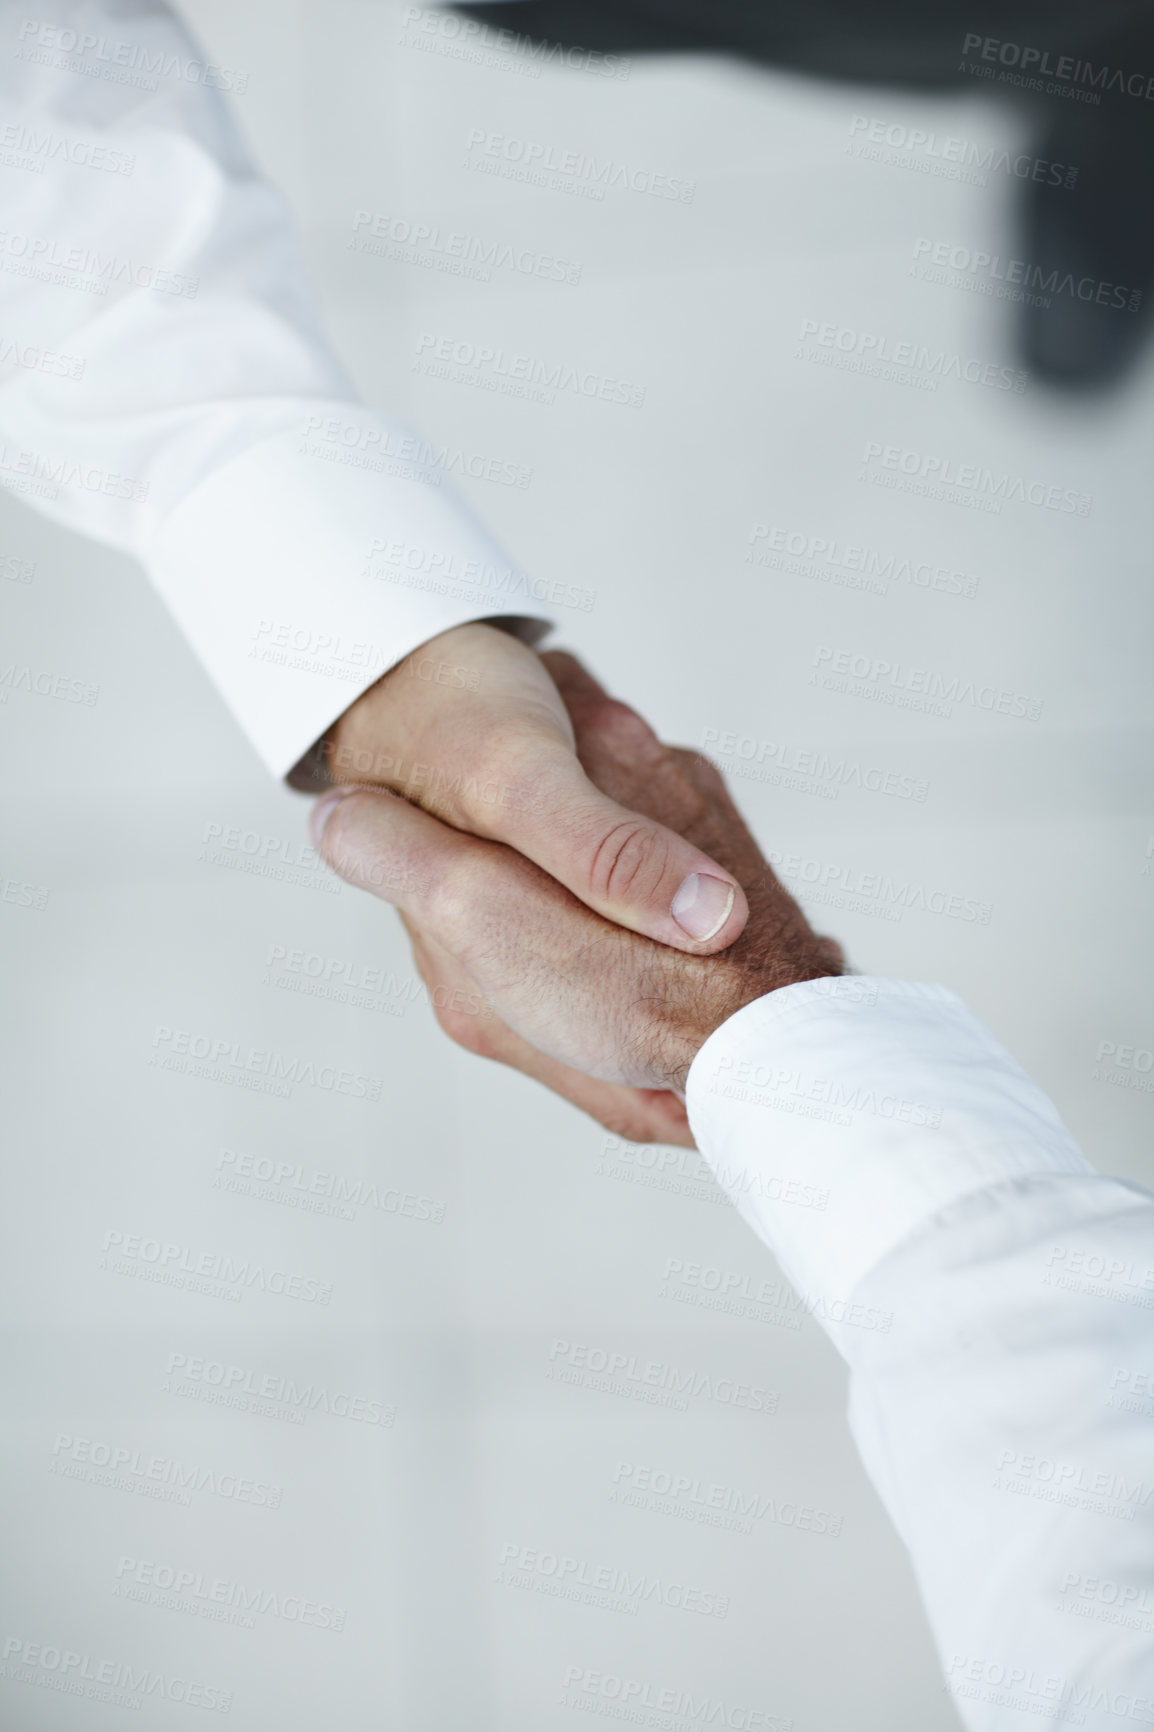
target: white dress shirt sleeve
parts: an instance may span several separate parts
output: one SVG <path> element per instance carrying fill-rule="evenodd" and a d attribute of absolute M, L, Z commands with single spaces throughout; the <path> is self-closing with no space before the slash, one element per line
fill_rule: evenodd
<path fill-rule="evenodd" d="M 51 517 L 138 556 L 267 767 L 282 776 L 379 674 L 429 638 L 464 621 L 500 616 L 546 621 L 530 585 L 456 495 L 438 453 L 397 421 L 363 407 L 318 331 L 285 206 L 251 164 L 221 92 L 243 95 L 246 73 L 208 62 L 166 5 L 147 0 L 59 0 L 46 19 L 5 6 L 0 45 L 0 481 Z"/>
<path fill-rule="evenodd" d="M 1077 1149 L 1048 1099 L 953 994 L 941 988 L 851 976 L 784 988 L 741 1010 L 704 1044 L 690 1072 L 686 1096 L 696 1141 L 741 1213 L 772 1250 L 850 1366 L 850 1423 L 865 1465 L 911 1554 L 952 1697 L 965 1726 L 995 1732 L 1053 1723 L 1109 1732 L 1154 1720 L 1154 1196 L 1096 1173 Z"/>

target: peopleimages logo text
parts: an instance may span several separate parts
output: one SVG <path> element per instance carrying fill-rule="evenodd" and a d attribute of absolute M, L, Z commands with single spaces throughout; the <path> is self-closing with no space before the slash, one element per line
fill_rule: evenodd
<path fill-rule="evenodd" d="M 1106 282 L 1090 276 L 1075 277 L 1073 273 L 1019 259 L 1009 258 L 921 236 L 914 244 L 913 259 L 1046 294 L 1067 294 L 1086 302 L 1128 311 L 1137 311 L 1142 299 L 1142 289 Z"/>
<path fill-rule="evenodd" d="M 945 487 L 953 487 L 998 501 L 1018 502 L 1085 517 L 1091 514 L 1094 499 L 1088 494 L 1003 471 L 997 472 L 979 464 L 957 462 L 952 458 L 867 440 L 862 459 L 867 466 L 877 465 L 879 469 Z"/>
<path fill-rule="evenodd" d="M 174 1275 L 189 1275 L 223 1283 L 227 1287 L 263 1292 L 328 1306 L 332 1296 L 332 1283 L 287 1270 L 239 1259 L 227 1253 L 197 1250 L 189 1246 L 137 1234 L 127 1234 L 119 1230 L 108 1230 L 103 1238 L 101 1266 L 118 1272 L 118 1265 L 125 1262 Z M 174 1280 L 164 1284 L 181 1285 Z"/>
<path fill-rule="evenodd" d="M 660 1361 L 641 1359 L 634 1353 L 554 1338 L 549 1355 L 549 1364 L 589 1372 L 682 1396 L 711 1400 L 760 1413 L 772 1414 L 777 1410 L 778 1396 L 763 1387 Z"/>
<path fill-rule="evenodd" d="M 1021 44 L 975 33 L 966 33 L 962 49 L 963 59 L 971 57 L 1017 70 L 1034 78 L 1048 78 L 1073 87 L 1088 86 L 1097 91 L 1110 91 L 1154 101 L 1154 75 L 1141 72 L 1126 72 L 1105 62 L 1098 64 L 1072 56 L 1052 54 L 1050 49 Z"/>
<path fill-rule="evenodd" d="M 20 26 L 18 58 L 34 60 L 34 50 L 75 57 L 72 69 L 117 82 L 135 82 L 127 73 L 142 75 L 144 89 L 157 89 L 156 77 L 174 77 L 186 82 L 243 94 L 247 87 L 248 73 L 208 63 L 178 53 L 162 45 L 156 48 L 25 16 Z"/>
<path fill-rule="evenodd" d="M 160 1058 L 189 1058 L 206 1062 L 214 1068 L 251 1073 L 290 1085 L 298 1083 L 337 1093 L 375 1101 L 381 1098 L 382 1079 L 300 1058 L 288 1058 L 271 1050 L 251 1048 L 239 1042 L 174 1029 L 167 1025 L 157 1025 L 152 1044 Z"/>
<path fill-rule="evenodd" d="M 703 1728 L 727 1728 L 734 1732 L 794 1732 L 795 1720 L 737 1702 L 647 1680 L 571 1665 L 565 1670 L 563 1702 L 570 1707 L 603 1717 L 630 1721 L 635 1724 L 670 1728 L 690 1725 Z"/>
<path fill-rule="evenodd" d="M 693 203 L 697 182 L 657 172 L 651 169 L 606 158 L 602 160 L 576 149 L 561 149 L 549 143 L 515 137 L 474 127 L 467 137 L 465 167 L 476 167 L 487 158 L 520 166 L 532 171 L 568 177 L 589 186 L 596 197 L 603 197 L 603 188 L 610 187 L 683 203 Z"/>
<path fill-rule="evenodd" d="M 396 1410 L 393 1404 L 331 1388 L 326 1384 L 298 1383 L 292 1375 L 263 1374 L 254 1369 L 173 1351 L 169 1356 L 166 1366 L 167 1377 L 205 1389 L 221 1391 L 231 1405 L 244 1407 L 243 1397 L 252 1397 L 258 1402 L 276 1402 L 311 1413 L 319 1411 L 336 1417 L 387 1428 L 394 1425 Z M 177 1393 L 186 1393 L 178 1385 Z"/>
<path fill-rule="evenodd" d="M 899 705 L 902 696 L 950 705 L 960 703 L 988 712 L 1038 721 L 1044 700 L 975 680 L 828 645 L 818 645 L 813 654 L 811 683 L 857 695 L 874 695 Z"/>
<path fill-rule="evenodd" d="M 394 249 L 387 257 L 407 248 L 414 262 L 429 262 L 435 257 L 447 266 L 478 267 L 483 281 L 493 269 L 510 269 L 522 275 L 575 285 L 579 283 L 583 271 L 580 264 L 548 254 L 498 241 L 483 240 L 466 232 L 442 229 L 440 225 L 413 221 L 400 217 L 357 209 L 352 222 L 354 242 L 350 244 L 363 251 L 371 250 L 371 242 Z"/>
<path fill-rule="evenodd" d="M 19 1635 L 5 1638 L 0 1675 L 23 1682 L 46 1683 L 68 1695 L 85 1697 L 132 1709 L 141 1709 L 145 1697 L 156 1697 L 183 1705 L 223 1713 L 231 1712 L 233 1692 L 194 1679 L 150 1669 L 147 1663 L 129 1662 L 81 1652 L 62 1645 L 31 1641 Z M 29 1668 L 26 1678 L 20 1668 Z"/>
<path fill-rule="evenodd" d="M 985 926 L 989 925 L 993 910 L 990 903 L 974 897 L 950 892 L 939 886 L 928 887 L 882 872 L 865 870 L 836 861 L 821 861 L 811 857 L 770 848 L 766 858 L 782 878 L 805 885 L 806 900 L 828 902 L 844 895 L 860 899 L 863 905 L 853 911 L 870 912 L 869 903 L 888 911 L 883 917 L 899 921 L 902 911 L 923 911 Z"/>
<path fill-rule="evenodd" d="M 476 384 L 485 389 L 505 390 L 507 394 L 531 397 L 551 405 L 558 391 L 571 391 L 578 396 L 642 408 L 646 393 L 646 386 L 562 362 L 554 362 L 488 345 L 422 331 L 418 339 L 413 369 L 432 376 Z"/>
<path fill-rule="evenodd" d="M 347 1616 L 345 1609 L 276 1590 L 253 1588 L 232 1579 L 208 1576 L 201 1570 L 125 1555 L 120 1558 L 116 1572 L 115 1596 L 170 1606 L 174 1609 L 194 1610 L 215 1620 L 233 1622 L 251 1629 L 255 1621 L 248 1614 L 254 1612 L 291 1622 L 338 1631 L 344 1630 Z"/>
<path fill-rule="evenodd" d="M 982 146 L 958 136 L 941 136 L 935 131 L 858 114 L 852 118 L 849 129 L 851 141 L 864 134 L 864 144 L 847 147 L 866 156 L 872 146 L 882 146 L 911 153 L 904 159 L 906 165 L 924 167 L 953 179 L 952 169 L 974 169 L 976 183 L 984 186 L 986 171 L 1000 171 L 1019 179 L 1027 179 L 1072 189 L 1078 177 L 1077 167 L 1034 156 L 1026 152 L 1014 152 L 988 144 Z M 873 153 L 878 160 L 903 160 L 884 157 L 880 150 Z"/>
<path fill-rule="evenodd" d="M 871 363 L 910 370 L 912 374 L 926 374 L 931 380 L 948 379 L 1022 393 L 1026 388 L 1027 376 L 1024 370 L 906 340 L 895 339 L 888 335 L 809 318 L 802 321 L 799 333 L 799 343 L 812 343 L 825 351 L 864 363 L 867 370 Z"/>

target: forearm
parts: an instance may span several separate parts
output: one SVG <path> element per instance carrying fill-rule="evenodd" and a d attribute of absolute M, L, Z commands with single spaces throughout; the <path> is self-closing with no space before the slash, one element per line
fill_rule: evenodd
<path fill-rule="evenodd" d="M 0 93 L 10 131 L 29 142 L 32 167 L 11 151 L 0 171 L 7 227 L 0 234 L 0 317 L 6 337 L 67 364 L 14 369 L 0 388 L 0 479 L 40 511 L 139 557 L 268 768 L 284 775 L 338 716 L 387 669 L 440 631 L 494 613 L 542 614 L 525 578 L 456 494 L 436 449 L 395 419 L 362 406 L 320 331 L 286 206 L 253 165 L 218 85 L 227 84 L 166 5 L 131 0 L 64 0 L 45 25 L 13 13 L 0 30 Z"/>
<path fill-rule="evenodd" d="M 857 1286 L 853 1301 L 889 1324 L 888 1331 L 852 1329 L 850 1419 L 862 1459 L 910 1551 L 949 1688 L 965 1725 L 987 1731 L 1035 1724 L 1040 1715 L 1104 1732 L 1121 1724 L 1154 1723 L 1154 1446 L 1151 1321 L 1154 1298 L 1154 1199 L 1105 1176 L 1046 1173 L 968 1194 L 925 1226 Z"/>
<path fill-rule="evenodd" d="M 735 1016 L 705 1043 L 691 1073 L 687 1103 L 699 1145 L 741 1212 L 771 1249 L 851 1367 L 851 1423 L 865 1464 L 907 1545 L 927 1603 L 947 1679 L 968 1726 L 1017 1726 L 999 1698 L 999 1682 L 1012 1683 L 1033 1714 L 1056 1702 L 1095 1708 L 1094 1691 L 1110 1686 L 1154 1696 L 1149 1632 L 1067 1614 L 1085 1582 L 1114 1581 L 1121 1596 L 1154 1605 L 1154 1456 L 1150 1428 L 1110 1399 L 1116 1371 L 1147 1366 L 1149 1318 L 1154 1301 L 1154 1198 L 1095 1173 L 1068 1135 L 1051 1103 L 959 1001 L 944 989 L 851 977 L 771 994 Z M 1114 1725 L 1105 1708 L 1080 1724 Z"/>

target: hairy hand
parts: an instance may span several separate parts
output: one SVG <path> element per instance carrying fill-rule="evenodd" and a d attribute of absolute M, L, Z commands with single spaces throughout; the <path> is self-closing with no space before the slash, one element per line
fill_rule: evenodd
<path fill-rule="evenodd" d="M 466 835 L 398 798 L 358 789 L 329 793 L 316 809 L 318 848 L 339 874 L 369 887 L 400 909 L 444 1030 L 462 1045 L 526 1071 L 632 1139 L 690 1140 L 680 1099 L 689 1066 L 706 1037 L 741 1006 L 783 985 L 842 972 L 840 949 L 815 933 L 767 864 L 726 790 L 720 773 L 697 753 L 665 746 L 636 712 L 612 700 L 571 656 L 551 652 L 542 659 L 563 699 L 580 764 L 604 795 L 676 834 L 717 860 L 744 889 L 750 912 L 744 931 L 721 955 L 681 955 L 602 918 L 512 847 Z M 457 1008 L 480 996 L 491 1017 Z"/>

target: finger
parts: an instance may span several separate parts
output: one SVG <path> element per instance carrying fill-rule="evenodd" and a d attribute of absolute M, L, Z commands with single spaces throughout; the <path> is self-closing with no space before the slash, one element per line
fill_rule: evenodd
<path fill-rule="evenodd" d="M 721 770 L 699 751 L 663 745 L 639 715 L 610 697 L 583 665 L 569 653 L 552 651 L 542 655 L 573 722 L 578 755 L 587 774 L 604 794 L 639 814 L 664 821 L 729 872 L 744 887 L 756 921 L 772 911 L 778 945 L 784 952 L 789 931 L 801 943 L 813 943 L 803 911 L 776 878 L 734 801 Z M 845 969 L 844 954 L 834 940 L 815 941 L 817 956 L 836 973 Z M 737 958 L 741 943 L 728 951 L 728 959 Z"/>
<path fill-rule="evenodd" d="M 724 955 L 725 964 L 747 964 L 756 978 L 763 979 L 768 938 L 788 979 L 793 968 L 818 966 L 819 972 L 843 973 L 845 954 L 834 940 L 817 940 L 801 907 L 778 880 L 742 816 L 718 767 L 699 751 L 663 745 L 637 713 L 614 700 L 576 658 L 562 652 L 548 652 L 542 657 L 572 719 L 578 756 L 589 777 L 605 795 L 637 813 L 665 823 L 720 864 L 745 888 L 751 923 Z"/>
<path fill-rule="evenodd" d="M 638 940 L 609 926 L 514 849 L 463 833 L 386 789 L 355 787 L 333 789 L 314 805 L 310 823 L 315 848 L 338 875 L 390 904 L 469 968 L 487 998 L 504 985 L 515 998 L 519 986 L 531 991 L 599 942 L 640 945 Z M 581 982 L 580 962 L 569 968 L 567 983 L 571 994 Z"/>
<path fill-rule="evenodd" d="M 540 652 L 540 659 L 548 671 L 570 711 L 581 702 L 600 702 L 609 699 L 610 695 L 578 658 L 568 651 L 552 649 Z"/>
<path fill-rule="evenodd" d="M 566 887 L 588 907 L 618 925 L 675 948 L 706 955 L 726 948 L 742 933 L 749 911 L 741 884 L 709 854 L 673 830 L 600 792 L 575 758 L 555 762 L 540 783 L 547 819 L 541 824 L 516 813 L 504 828 L 504 839 Z"/>
<path fill-rule="evenodd" d="M 508 843 L 608 921 L 678 950 L 708 957 L 734 943 L 750 915 L 739 879 L 698 843 L 679 833 L 678 813 L 664 809 L 660 820 L 605 791 L 591 763 L 560 746 L 538 748 L 522 753 L 512 786 L 516 796 L 482 822 L 481 834 Z M 576 730 L 595 708 L 614 716 L 617 752 L 632 756 L 632 785 L 642 789 L 651 773 L 661 771 L 667 753 L 650 726 L 636 712 L 612 700 L 574 656 L 552 650 L 540 659 L 556 681 Z"/>
<path fill-rule="evenodd" d="M 733 800 L 721 770 L 699 750 L 666 746 L 638 713 L 611 696 L 575 656 L 563 651 L 546 651 L 541 655 L 573 721 L 578 754 L 585 770 L 600 790 L 616 801 L 651 818 L 660 810 L 670 825 L 720 861 L 739 882 L 758 876 L 764 867 L 761 851 Z"/>
<path fill-rule="evenodd" d="M 819 935 L 815 939 L 815 945 L 818 952 L 830 965 L 836 972 L 841 973 L 846 972 L 846 956 L 845 951 L 841 943 L 832 937 Z"/>
<path fill-rule="evenodd" d="M 627 802 L 615 801 L 594 784 L 574 753 L 573 722 L 544 662 L 525 647 L 479 626 L 487 635 L 477 649 L 500 693 L 484 698 L 434 687 L 415 695 L 396 683 L 395 670 L 380 683 L 371 702 L 355 704 L 338 725 L 340 740 L 334 764 L 342 782 L 384 783 L 460 830 L 515 847 L 593 910 L 619 926 L 693 954 L 712 954 L 729 946 L 744 929 L 749 910 L 740 883 L 703 848 L 680 835 L 675 821 L 638 815 Z M 641 718 L 620 708 L 631 720 L 638 751 L 660 752 L 659 742 Z M 572 658 L 564 658 L 571 688 L 581 684 L 590 698 L 601 690 Z M 390 752 L 373 751 L 373 742 L 388 737 Z"/>
<path fill-rule="evenodd" d="M 634 1088 L 593 1078 L 539 1051 L 502 1024 L 509 1041 L 507 1050 L 489 1054 L 555 1093 L 621 1139 L 634 1144 L 661 1143 L 692 1149 L 696 1148 L 684 1103 L 669 1090 Z"/>
<path fill-rule="evenodd" d="M 449 871 L 467 856 L 471 840 L 388 789 L 351 784 L 330 790 L 315 803 L 308 819 L 314 849 L 341 878 L 418 917 L 426 915 Z"/>
<path fill-rule="evenodd" d="M 466 835 L 387 791 L 355 788 L 330 792 L 314 807 L 314 844 L 337 873 L 395 906 L 457 957 L 508 1026 L 547 1054 L 593 1076 L 638 1087 L 663 1087 L 686 1068 L 691 1054 L 682 1025 L 667 1030 L 657 1008 L 668 985 L 669 953 L 604 920 L 514 849 Z M 685 957 L 676 966 L 701 972 L 708 961 Z"/>
<path fill-rule="evenodd" d="M 673 832 L 721 868 L 730 880 L 744 887 L 756 881 L 765 869 L 762 853 L 730 795 L 721 771 L 699 752 L 665 745 L 645 720 L 629 706 L 611 698 L 594 676 L 569 652 L 551 651 L 541 654 L 573 722 L 578 760 L 595 787 L 609 800 Z M 734 941 L 727 928 L 698 953 L 712 953 Z"/>
<path fill-rule="evenodd" d="M 724 955 L 726 963 L 750 959 L 758 972 L 764 965 L 764 939 L 770 932 L 781 961 L 800 962 L 809 950 L 830 972 L 843 972 L 845 957 L 835 942 L 816 943 L 803 910 L 773 873 L 735 803 L 720 770 L 699 751 L 663 745 L 636 712 L 601 694 L 601 689 L 571 657 L 569 669 L 559 668 L 566 702 L 571 704 L 578 755 L 591 780 L 609 797 L 637 813 L 664 822 L 721 865 L 744 887 L 751 923 Z M 746 947 L 750 932 L 757 928 L 762 941 L 750 952 Z"/>
<path fill-rule="evenodd" d="M 456 957 L 402 913 L 401 918 L 409 934 L 418 971 L 427 986 L 437 1021 L 449 1038 L 473 1054 L 505 1064 L 536 1081 L 600 1123 L 613 1134 L 632 1143 L 666 1143 L 695 1148 L 684 1103 L 671 1091 L 634 1088 L 593 1078 L 541 1052 L 501 1020 L 484 1001 L 472 978 Z"/>

